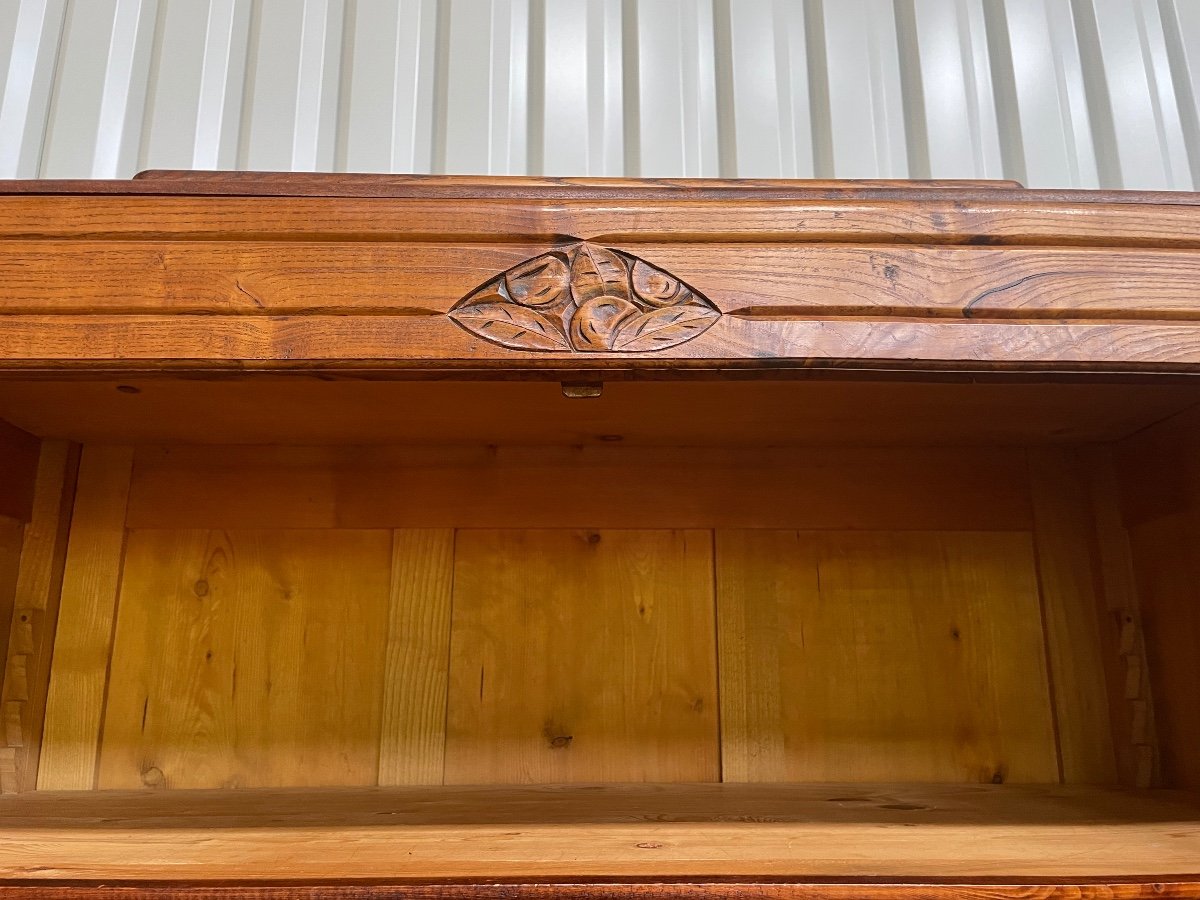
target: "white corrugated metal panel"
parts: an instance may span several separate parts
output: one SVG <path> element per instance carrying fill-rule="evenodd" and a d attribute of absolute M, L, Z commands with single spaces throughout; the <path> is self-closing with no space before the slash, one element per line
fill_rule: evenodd
<path fill-rule="evenodd" d="M 1017 178 L 1030 186 L 1192 189 L 1200 186 L 1200 0 L 0 0 L 0 177 L 126 177 L 143 168 L 167 168 L 650 176 Z"/>

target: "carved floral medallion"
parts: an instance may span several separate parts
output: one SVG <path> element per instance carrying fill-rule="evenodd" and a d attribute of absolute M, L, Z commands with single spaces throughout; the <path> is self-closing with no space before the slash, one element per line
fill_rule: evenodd
<path fill-rule="evenodd" d="M 451 319 L 471 333 L 507 348 L 535 351 L 620 352 L 641 353 L 660 350 L 686 342 L 706 331 L 722 313 L 706 298 L 670 274 L 631 255 L 584 241 L 565 249 L 548 252 L 514 266 L 463 298 L 448 312 Z"/>

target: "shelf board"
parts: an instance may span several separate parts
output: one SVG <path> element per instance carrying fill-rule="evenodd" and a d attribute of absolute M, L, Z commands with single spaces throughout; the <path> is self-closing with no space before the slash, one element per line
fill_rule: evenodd
<path fill-rule="evenodd" d="M 738 877 L 832 879 L 1123 879 L 1188 880 L 1200 871 L 1200 794 L 1070 786 L 1005 785 L 741 784 L 379 788 L 316 790 L 38 792 L 0 798 L 0 879 L 160 879 L 583 878 L 615 875 L 652 878 Z"/>

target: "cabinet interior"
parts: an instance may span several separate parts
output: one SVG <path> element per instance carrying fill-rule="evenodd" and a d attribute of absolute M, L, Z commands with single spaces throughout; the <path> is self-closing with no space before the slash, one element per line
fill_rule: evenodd
<path fill-rule="evenodd" d="M 1184 876 L 1200 872 L 1200 604 L 1200 386 L 1185 379 L 1040 379 L 611 381 L 597 398 L 568 398 L 558 381 L 406 381 L 245 375 L 239 378 L 8 379 L 0 386 L 0 638 L 7 637 L 0 775 L 0 875 L 10 878 L 542 877 L 605 875 L 1046 879 Z"/>

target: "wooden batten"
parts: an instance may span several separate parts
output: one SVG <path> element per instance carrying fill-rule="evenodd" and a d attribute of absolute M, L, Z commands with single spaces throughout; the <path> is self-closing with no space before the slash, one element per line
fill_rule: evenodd
<path fill-rule="evenodd" d="M 124 556 L 125 517 L 133 455 L 129 447 L 91 446 L 81 456 L 62 585 L 58 625 L 55 636 L 37 781 L 38 789 L 90 789 L 96 786 L 97 764 L 119 586 Z"/>
<path fill-rule="evenodd" d="M 64 441 L 42 442 L 30 521 L 23 529 L 19 565 L 14 586 L 11 633 L 8 641 L 2 702 L 4 731 L 2 750 L 7 763 L 0 781 L 0 792 L 27 791 L 36 788 L 52 651 L 58 619 L 63 573 L 80 448 Z"/>

